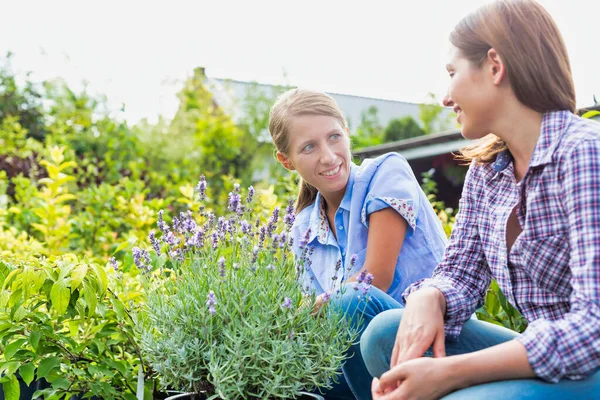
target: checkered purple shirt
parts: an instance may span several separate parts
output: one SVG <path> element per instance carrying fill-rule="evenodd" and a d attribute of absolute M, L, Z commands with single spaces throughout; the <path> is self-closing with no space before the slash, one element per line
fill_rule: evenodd
<path fill-rule="evenodd" d="M 547 381 L 556 382 L 561 378 L 580 379 L 600 368 L 600 123 L 578 117 L 566 110 L 544 114 L 540 136 L 525 176 L 518 184 L 515 179 L 512 159 L 509 151 L 499 154 L 495 162 L 479 166 L 472 164 L 467 174 L 456 223 L 443 260 L 435 269 L 431 278 L 420 281 L 406 289 L 404 298 L 419 288 L 434 287 L 442 291 L 447 301 L 445 327 L 447 335 L 457 336 L 477 307 L 481 306 L 490 281 L 495 278 L 508 299 L 531 322 L 525 332 L 517 338 L 526 347 L 530 364 L 537 376 Z M 506 229 L 508 219 L 515 206 L 518 220 L 523 230 L 507 254 Z"/>

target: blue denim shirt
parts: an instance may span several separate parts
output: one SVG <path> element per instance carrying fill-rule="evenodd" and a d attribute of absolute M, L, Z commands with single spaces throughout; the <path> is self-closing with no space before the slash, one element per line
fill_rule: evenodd
<path fill-rule="evenodd" d="M 312 251 L 310 266 L 305 266 L 301 279 L 303 286 L 313 290 L 318 294 L 334 291 L 344 281 L 362 269 L 365 261 L 368 235 L 368 216 L 372 213 L 388 207 L 395 209 L 407 222 L 408 228 L 396 265 L 393 281 L 387 293 L 403 304 L 402 293 L 411 283 L 430 276 L 434 267 L 441 261 L 446 243 L 446 238 L 440 222 L 406 160 L 396 153 L 388 153 L 377 158 L 364 160 L 361 166 L 351 165 L 351 171 L 345 194 L 335 216 L 337 239 L 331 231 L 323 206 L 322 197 L 318 192 L 314 203 L 301 211 L 297 216 L 291 231 L 293 242 L 293 251 L 297 261 L 301 258 L 302 250 L 299 246 L 309 228 L 308 246 Z M 352 266 L 351 259 L 356 254 L 356 261 Z M 341 262 L 341 268 L 337 272 L 335 266 Z"/>

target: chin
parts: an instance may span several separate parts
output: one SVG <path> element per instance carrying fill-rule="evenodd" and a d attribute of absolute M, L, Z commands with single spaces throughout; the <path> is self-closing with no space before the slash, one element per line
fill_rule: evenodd
<path fill-rule="evenodd" d="M 483 130 L 474 128 L 467 125 L 462 125 L 461 128 L 461 134 L 465 139 L 474 140 L 480 139 L 488 135 L 490 133 Z"/>

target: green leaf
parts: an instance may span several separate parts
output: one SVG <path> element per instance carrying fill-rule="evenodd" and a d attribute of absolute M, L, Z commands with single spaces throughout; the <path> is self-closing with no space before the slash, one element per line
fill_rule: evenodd
<path fill-rule="evenodd" d="M 38 346 L 40 338 L 41 338 L 41 332 L 37 331 L 32 331 L 30 335 L 30 343 L 33 348 L 33 349 L 37 351 Z"/>
<path fill-rule="evenodd" d="M 69 304 L 70 298 L 70 293 L 69 289 L 66 285 L 66 280 L 59 280 L 54 283 L 51 290 L 50 295 L 52 302 L 52 306 L 58 314 L 64 314 Z"/>
<path fill-rule="evenodd" d="M 5 400 L 19 400 L 20 396 L 20 386 L 16 377 L 13 373 L 6 382 L 2 383 L 4 394 Z"/>
<path fill-rule="evenodd" d="M 108 284 L 108 280 L 106 272 L 103 267 L 96 264 L 93 264 L 94 269 L 98 278 L 99 282 L 101 286 L 101 292 L 103 293 L 107 290 Z"/>
<path fill-rule="evenodd" d="M 4 354 L 6 361 L 10 361 L 16 352 L 21 348 L 22 344 L 26 342 L 26 339 L 19 339 L 7 345 L 6 346 L 4 350 Z"/>
<path fill-rule="evenodd" d="M 47 358 L 41 361 L 38 367 L 37 372 L 37 377 L 38 379 L 47 377 L 52 370 L 59 367 L 60 365 L 60 359 L 57 357 L 50 357 L 52 358 Z"/>
<path fill-rule="evenodd" d="M 88 284 L 84 282 L 83 289 L 83 291 L 84 299 L 88 307 L 88 316 L 92 316 L 96 311 L 97 306 L 98 302 L 96 292 L 92 289 L 91 285 Z"/>
<path fill-rule="evenodd" d="M 72 277 L 71 288 L 71 292 L 72 292 L 79 287 L 86 275 L 88 270 L 88 266 L 86 263 L 82 263 L 78 265 L 77 265 L 72 272 L 71 279 Z"/>
<path fill-rule="evenodd" d="M 115 297 L 111 297 L 111 302 L 113 306 L 115 312 L 120 320 L 123 320 L 125 317 L 125 307 L 121 300 Z"/>
<path fill-rule="evenodd" d="M 19 373 L 21 377 L 28 387 L 33 380 L 34 379 L 35 367 L 32 363 L 27 363 L 22 365 L 19 369 Z"/>
<path fill-rule="evenodd" d="M 65 390 L 69 388 L 71 383 L 70 382 L 70 381 L 64 378 L 58 378 L 60 379 L 53 380 L 51 383 L 52 388 Z"/>

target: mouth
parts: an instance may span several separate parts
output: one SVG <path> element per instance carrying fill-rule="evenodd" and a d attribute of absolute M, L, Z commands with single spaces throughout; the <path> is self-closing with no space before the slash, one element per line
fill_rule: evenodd
<path fill-rule="evenodd" d="M 457 105 L 453 107 L 454 112 L 458 115 L 456 116 L 460 115 L 460 114 L 462 111 L 462 109 L 458 106 Z"/>
<path fill-rule="evenodd" d="M 331 177 L 337 175 L 341 170 L 342 165 L 341 164 L 333 168 L 320 173 L 320 175 L 327 177 Z"/>

